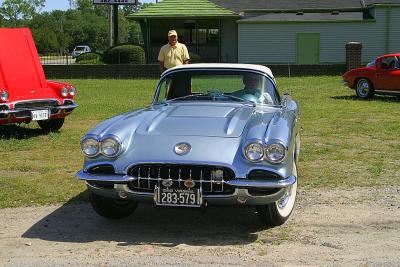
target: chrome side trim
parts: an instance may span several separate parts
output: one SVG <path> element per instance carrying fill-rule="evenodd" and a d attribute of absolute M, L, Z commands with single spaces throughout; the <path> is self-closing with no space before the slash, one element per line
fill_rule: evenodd
<path fill-rule="evenodd" d="M 393 91 L 387 90 L 380 90 L 376 89 L 375 92 L 378 94 L 382 93 L 383 94 L 393 94 L 395 95 L 400 94 L 400 91 L 396 91 L 392 90 Z"/>

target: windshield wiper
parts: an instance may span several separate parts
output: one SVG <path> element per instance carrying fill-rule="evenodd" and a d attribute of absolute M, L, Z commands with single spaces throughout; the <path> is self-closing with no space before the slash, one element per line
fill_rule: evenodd
<path fill-rule="evenodd" d="M 246 103 L 244 104 L 249 104 L 254 107 L 257 104 L 252 101 L 238 97 L 239 96 L 234 96 L 229 93 L 225 93 L 218 91 L 210 91 L 209 90 L 208 95 L 212 96 L 214 101 L 217 101 L 217 98 L 224 97 L 230 99 L 231 99 L 238 101 Z"/>
<path fill-rule="evenodd" d="M 193 93 L 195 94 L 191 94 L 184 96 L 178 97 L 170 99 L 167 100 L 169 101 L 182 100 L 193 97 L 194 98 L 203 96 L 207 96 L 209 94 L 201 93 Z"/>
<path fill-rule="evenodd" d="M 230 94 L 217 91 L 210 91 L 206 93 L 197 93 L 191 94 L 184 96 L 179 97 L 170 99 L 168 101 L 182 100 L 190 98 L 204 97 L 208 97 L 212 98 L 213 101 L 217 101 L 217 98 L 221 98 L 222 97 L 235 100 L 238 101 L 243 102 L 246 104 L 251 104 L 249 105 L 254 106 L 257 104 L 252 101 L 241 98 L 236 96 L 230 95 Z"/>

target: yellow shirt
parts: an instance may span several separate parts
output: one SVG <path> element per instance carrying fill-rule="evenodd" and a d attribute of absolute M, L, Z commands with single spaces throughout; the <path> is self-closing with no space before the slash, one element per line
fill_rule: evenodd
<path fill-rule="evenodd" d="M 184 61 L 189 60 L 189 54 L 187 48 L 184 44 L 178 43 L 174 46 L 172 46 L 168 43 L 161 48 L 159 53 L 158 60 L 164 62 L 164 67 L 168 69 L 179 65 L 183 65 Z"/>

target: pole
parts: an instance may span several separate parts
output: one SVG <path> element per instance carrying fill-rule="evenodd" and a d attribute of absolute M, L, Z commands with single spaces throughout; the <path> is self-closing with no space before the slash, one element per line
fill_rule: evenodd
<path fill-rule="evenodd" d="M 113 39 L 114 34 L 113 33 L 113 5 L 110 5 L 109 8 L 109 46 L 112 47 L 114 42 Z"/>
<path fill-rule="evenodd" d="M 115 4 L 117 5 L 112 5 L 113 7 L 113 17 L 114 37 L 114 41 L 113 39 L 114 45 L 119 45 L 119 24 L 118 17 L 119 5 Z"/>

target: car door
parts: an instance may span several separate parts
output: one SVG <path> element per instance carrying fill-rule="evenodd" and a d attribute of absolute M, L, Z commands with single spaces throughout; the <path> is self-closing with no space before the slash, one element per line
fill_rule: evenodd
<path fill-rule="evenodd" d="M 378 60 L 376 76 L 376 81 L 375 88 L 376 90 L 395 91 L 400 91 L 400 58 L 397 56 L 388 56 L 382 58 Z"/>

